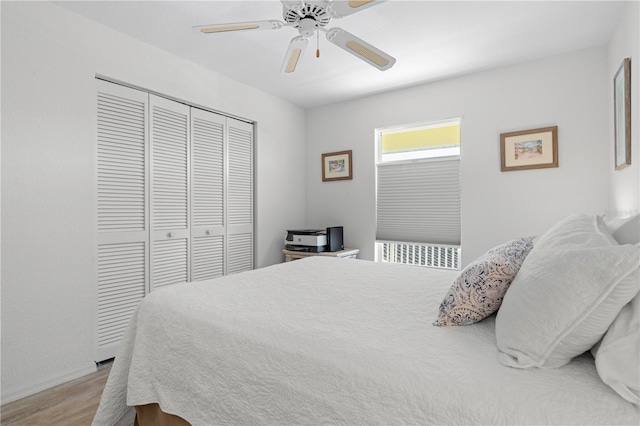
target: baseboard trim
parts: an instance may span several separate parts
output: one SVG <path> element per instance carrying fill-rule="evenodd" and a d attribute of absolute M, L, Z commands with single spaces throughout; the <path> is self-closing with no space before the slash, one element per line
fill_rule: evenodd
<path fill-rule="evenodd" d="M 39 392 L 50 388 L 70 381 L 84 376 L 97 371 L 97 367 L 95 365 L 76 370 L 66 374 L 23 389 L 8 392 L 0 396 L 1 404 L 9 403 L 25 397 L 30 396 Z"/>

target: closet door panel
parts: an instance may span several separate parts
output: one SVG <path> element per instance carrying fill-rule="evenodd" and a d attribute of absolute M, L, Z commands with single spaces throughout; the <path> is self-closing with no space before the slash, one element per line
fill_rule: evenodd
<path fill-rule="evenodd" d="M 192 222 L 191 226 L 192 246 L 191 267 L 192 281 L 209 279 L 224 275 L 225 225 L 225 192 L 224 188 L 225 170 L 225 117 L 208 111 L 192 108 L 191 114 L 192 170 Z"/>
<path fill-rule="evenodd" d="M 142 237 L 146 230 L 146 212 L 147 208 L 146 193 L 146 163 L 145 152 L 147 144 L 146 118 L 147 108 L 147 95 L 141 92 L 97 80 L 98 89 L 97 138 L 97 223 L 98 233 L 120 233 L 139 232 Z"/>
<path fill-rule="evenodd" d="M 229 225 L 251 225 L 253 221 L 253 128 L 251 124 L 232 119 L 228 119 L 228 158 L 229 163 L 228 184 L 228 219 Z"/>
<path fill-rule="evenodd" d="M 227 236 L 228 240 L 227 255 L 227 274 L 235 273 L 253 269 L 253 254 L 254 220 L 253 201 L 254 197 L 253 188 L 254 173 L 253 168 L 253 125 L 239 120 L 228 118 L 227 123 L 228 147 L 228 181 L 227 212 Z"/>
<path fill-rule="evenodd" d="M 190 234 L 189 223 L 190 151 L 189 147 L 190 133 L 190 107 L 167 99 L 149 95 L 150 103 L 150 154 L 151 168 L 150 172 L 151 228 L 151 277 L 150 290 L 165 285 L 190 281 L 188 267 Z"/>
<path fill-rule="evenodd" d="M 192 268 L 191 275 L 192 281 L 200 281 L 219 277 L 224 275 L 224 235 L 213 236 L 192 237 Z"/>
<path fill-rule="evenodd" d="M 152 271 L 152 291 L 162 286 L 179 283 L 184 283 L 189 281 L 188 267 L 189 245 L 189 238 L 172 238 L 170 239 L 159 239 L 154 241 L 152 250 L 154 263 Z"/>
<path fill-rule="evenodd" d="M 228 236 L 227 265 L 227 274 L 232 274 L 250 270 L 253 269 L 253 233 L 237 233 Z"/>
<path fill-rule="evenodd" d="M 99 350 L 98 361 L 114 357 L 116 352 L 110 347 L 116 346 L 120 341 L 131 316 L 145 293 L 146 269 L 146 257 L 145 242 L 121 242 L 108 244 L 99 244 L 97 261 L 98 267 L 98 318 L 97 345 Z"/>
<path fill-rule="evenodd" d="M 114 357 L 125 328 L 140 300 L 144 297 L 149 282 L 148 263 L 148 202 L 146 194 L 148 185 L 146 152 L 148 145 L 147 116 L 148 110 L 148 94 L 96 79 L 97 95 L 96 197 L 97 285 L 97 300 L 95 342 L 95 361 L 101 361 Z"/>

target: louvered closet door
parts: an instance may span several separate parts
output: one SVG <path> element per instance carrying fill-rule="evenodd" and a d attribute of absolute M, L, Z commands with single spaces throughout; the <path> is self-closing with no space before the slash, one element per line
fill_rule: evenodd
<path fill-rule="evenodd" d="M 100 361 L 114 357 L 125 328 L 139 301 L 145 296 L 148 280 L 148 227 L 146 190 L 147 186 L 146 174 L 147 168 L 145 154 L 148 141 L 146 124 L 148 97 L 145 93 L 96 79 L 97 89 L 97 189 L 96 193 L 97 215 L 97 310 L 95 349 L 95 360 Z"/>
<path fill-rule="evenodd" d="M 191 281 L 197 281 L 214 278 L 224 275 L 225 226 L 224 191 L 224 159 L 225 151 L 224 147 L 226 118 L 218 114 L 198 109 L 192 108 L 191 117 L 192 164 L 191 168 L 192 178 L 192 185 L 191 200 L 192 204 L 191 239 L 192 248 L 191 255 Z"/>
<path fill-rule="evenodd" d="M 253 125 L 228 117 L 227 122 L 228 150 L 228 180 L 227 211 L 227 274 L 236 273 L 253 269 L 253 149 Z"/>
<path fill-rule="evenodd" d="M 189 281 L 189 241 L 190 237 L 189 224 L 189 188 L 190 184 L 189 169 L 190 107 L 164 98 L 150 95 L 150 130 L 151 188 L 150 192 L 151 208 L 151 272 L 150 291 L 162 286 Z"/>

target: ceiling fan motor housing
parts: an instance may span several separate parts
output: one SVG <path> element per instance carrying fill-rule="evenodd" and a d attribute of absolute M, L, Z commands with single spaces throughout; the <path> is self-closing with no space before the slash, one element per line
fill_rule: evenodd
<path fill-rule="evenodd" d="M 304 37 L 309 37 L 313 35 L 317 27 L 325 27 L 331 19 L 329 11 L 329 1 L 283 1 L 283 19 L 288 23 L 299 29 L 300 33 Z"/>

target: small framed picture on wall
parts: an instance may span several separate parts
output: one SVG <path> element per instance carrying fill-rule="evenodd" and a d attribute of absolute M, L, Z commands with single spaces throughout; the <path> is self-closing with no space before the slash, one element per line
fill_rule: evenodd
<path fill-rule="evenodd" d="M 615 170 L 621 170 L 631 164 L 631 93 L 630 89 L 631 83 L 631 62 L 630 58 L 625 58 L 616 73 L 614 79 L 614 140 L 615 162 Z"/>
<path fill-rule="evenodd" d="M 322 154 L 322 181 L 347 180 L 352 179 L 352 153 L 351 149 L 346 151 L 334 152 Z"/>
<path fill-rule="evenodd" d="M 520 170 L 558 167 L 558 129 L 556 125 L 552 127 L 541 128 L 505 133 L 500 134 L 501 167 L 501 171 L 511 171 Z"/>

